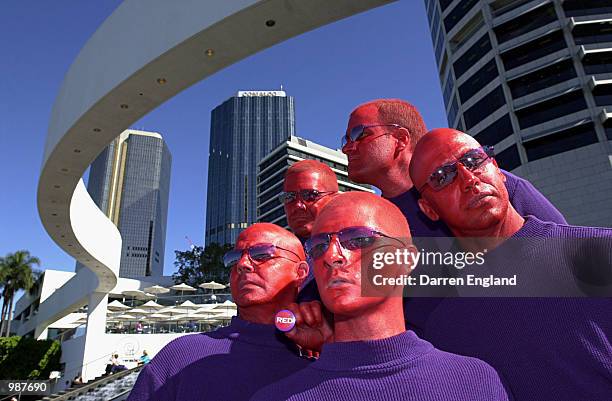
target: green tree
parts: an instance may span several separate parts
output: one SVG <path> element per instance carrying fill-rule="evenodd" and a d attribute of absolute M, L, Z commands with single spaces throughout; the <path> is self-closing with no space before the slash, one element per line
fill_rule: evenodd
<path fill-rule="evenodd" d="M 213 280 L 222 283 L 228 282 L 229 278 L 229 273 L 223 264 L 223 255 L 233 248 L 231 244 L 221 245 L 216 243 L 212 243 L 204 248 L 200 246 L 195 246 L 191 249 L 187 251 L 175 251 L 176 259 L 174 263 L 178 270 L 173 276 L 174 283 L 184 282 L 194 287 L 204 282 Z"/>
<path fill-rule="evenodd" d="M 11 322 L 10 318 L 15 294 L 20 290 L 30 290 L 34 284 L 35 280 L 35 276 L 32 270 L 32 265 L 40 265 L 40 261 L 38 258 L 31 256 L 29 252 L 25 250 L 21 250 L 11 254 L 7 254 L 4 258 L 0 258 L 0 284 L 2 288 L 3 304 L 1 316 L 0 332 L 0 336 L 9 335 Z"/>

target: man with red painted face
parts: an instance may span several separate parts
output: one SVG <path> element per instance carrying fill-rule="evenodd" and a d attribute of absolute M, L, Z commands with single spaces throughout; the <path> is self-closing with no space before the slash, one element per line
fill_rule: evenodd
<path fill-rule="evenodd" d="M 305 369 L 267 387 L 256 394 L 253 400 L 335 400 L 357 401 L 361 400 L 444 401 L 484 401 L 507 400 L 507 395 L 496 372 L 482 361 L 437 350 L 429 343 L 418 338 L 414 332 L 405 330 L 401 292 L 402 286 L 397 285 L 381 288 L 372 286 L 369 280 L 374 271 L 369 263 L 377 252 L 393 252 L 404 248 L 413 254 L 417 250 L 411 243 L 409 227 L 400 210 L 388 201 L 370 193 L 350 192 L 339 195 L 329 202 L 317 218 L 306 247 L 323 303 L 333 315 L 333 341 L 324 345 L 320 358 Z M 326 321 L 314 315 L 296 313 L 298 324 L 304 322 L 323 331 Z M 411 269 L 410 263 L 404 265 L 389 264 L 384 269 L 386 278 L 392 278 Z M 361 296 L 367 287 L 371 292 L 366 296 Z"/>
<path fill-rule="evenodd" d="M 303 248 L 297 237 L 280 227 L 269 223 L 257 223 L 241 232 L 233 250 L 224 255 L 224 263 L 230 271 L 231 292 L 238 309 L 238 317 L 233 318 L 230 325 L 212 332 L 183 336 L 171 342 L 161 350 L 142 371 L 128 400 L 247 400 L 260 388 L 304 368 L 309 362 L 297 356 L 294 345 L 275 330 L 274 319 L 276 312 L 295 301 L 300 284 L 309 273 Z"/>
<path fill-rule="evenodd" d="M 278 197 L 283 204 L 289 226 L 302 242 L 310 237 L 313 224 L 320 211 L 338 192 L 338 185 L 336 176 L 329 166 L 321 162 L 313 160 L 302 160 L 290 166 L 286 172 L 283 187 L 283 191 Z M 298 295 L 298 302 L 314 301 L 320 298 L 311 272 L 303 287 Z"/>
<path fill-rule="evenodd" d="M 338 191 L 338 185 L 336 176 L 329 166 L 316 160 L 302 160 L 290 166 L 286 172 L 283 187 L 283 191 L 279 197 L 284 206 L 288 224 L 292 231 L 303 241 L 310 237 L 315 219 L 324 206 L 329 202 Z"/>
<path fill-rule="evenodd" d="M 471 136 L 452 129 L 436 129 L 424 136 L 415 148 L 410 169 L 411 180 L 422 195 L 418 202 L 421 210 L 433 221 L 443 220 L 463 247 L 472 251 L 488 249 L 484 266 L 501 272 L 527 271 L 526 279 L 539 278 L 542 271 L 548 273 L 541 281 L 523 283 L 546 291 L 550 281 L 572 286 L 591 277 L 599 290 L 610 287 L 612 259 L 612 229 L 571 226 L 542 221 L 533 215 L 522 216 L 510 202 L 506 184 L 507 177 L 497 166 L 490 149 L 483 147 Z M 507 382 L 516 400 L 568 400 L 604 401 L 612 399 L 612 298 L 507 298 L 446 298 L 437 305 L 424 325 L 422 336 L 440 349 L 479 358 L 491 364 Z M 592 259 L 597 256 L 599 260 L 591 266 Z"/>

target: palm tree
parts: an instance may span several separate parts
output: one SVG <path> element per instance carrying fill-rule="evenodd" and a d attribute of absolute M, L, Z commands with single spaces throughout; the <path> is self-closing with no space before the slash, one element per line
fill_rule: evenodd
<path fill-rule="evenodd" d="M 11 322 L 10 319 L 15 293 L 20 290 L 29 290 L 33 285 L 35 280 L 32 271 L 32 265 L 40 265 L 40 260 L 30 255 L 29 251 L 21 250 L 0 259 L 0 284 L 3 288 L 2 292 L 3 300 L 3 304 L 0 328 L 0 336 L 9 335 Z M 6 331 L 4 329 L 6 322 Z"/>

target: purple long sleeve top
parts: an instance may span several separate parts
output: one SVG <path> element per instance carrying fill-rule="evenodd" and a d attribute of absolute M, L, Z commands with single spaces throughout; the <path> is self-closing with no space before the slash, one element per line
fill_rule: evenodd
<path fill-rule="evenodd" d="M 141 372 L 127 401 L 156 400 L 162 401 L 181 400 L 247 400 L 259 389 L 306 367 L 311 362 L 297 356 L 294 350 L 295 346 L 276 330 L 274 325 L 254 324 L 234 316 L 230 325 L 213 332 L 189 335 L 174 340 L 163 348 Z"/>
<path fill-rule="evenodd" d="M 479 358 L 493 366 L 508 386 L 509 393 L 518 401 L 546 400 L 565 401 L 612 401 L 612 298 L 444 298 L 433 307 L 423 325 L 421 335 L 437 347 L 446 351 Z M 524 249 L 514 257 L 497 259 L 502 261 L 499 266 L 500 270 L 528 265 L 541 270 L 558 269 L 560 275 L 573 271 L 579 274 L 580 269 L 589 269 L 589 255 L 597 254 L 600 259 L 595 268 L 609 276 L 612 263 L 612 229 L 569 226 L 545 222 L 529 216 L 522 228 L 512 237 L 525 239 L 534 238 L 549 238 L 549 241 L 524 241 Z M 579 259 L 576 253 L 585 238 L 597 238 Z M 503 244 L 492 251 L 499 254 L 503 251 Z M 407 317 L 412 316 L 409 304 L 406 310 Z M 564 238 L 571 238 L 577 241 L 558 241 Z"/>
<path fill-rule="evenodd" d="M 408 331 L 401 334 L 381 340 L 348 342 L 340 342 L 324 345 L 320 359 L 304 369 L 261 390 L 253 397 L 253 401 L 287 400 L 296 401 L 368 401 L 372 400 L 403 401 L 503 401 L 508 400 L 506 393 L 496 372 L 487 364 L 477 359 L 447 353 L 434 348 L 431 344 L 418 338 L 414 332 Z"/>

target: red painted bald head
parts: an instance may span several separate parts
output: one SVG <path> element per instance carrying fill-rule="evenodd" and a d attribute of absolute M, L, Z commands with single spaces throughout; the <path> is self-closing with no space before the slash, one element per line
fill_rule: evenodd
<path fill-rule="evenodd" d="M 308 238 L 311 234 L 312 227 L 315 219 L 324 206 L 331 200 L 334 194 L 338 192 L 338 185 L 335 173 L 325 164 L 321 162 L 313 160 L 304 160 L 296 163 L 289 167 L 286 173 L 283 188 L 284 192 L 294 193 L 297 195 L 294 201 L 284 203 L 285 211 L 288 223 L 293 232 L 301 238 Z M 311 191 L 312 194 L 319 193 L 313 200 L 304 199 L 304 197 L 299 194 L 303 191 Z"/>
<path fill-rule="evenodd" d="M 469 159 L 464 163 L 456 162 L 465 156 L 469 158 L 473 151 L 482 147 L 471 135 L 452 129 L 444 128 L 432 130 L 424 136 L 415 147 L 410 168 L 410 176 L 415 186 L 420 192 L 422 197 L 419 201 L 420 208 L 431 220 L 443 220 L 457 237 L 476 236 L 480 232 L 496 225 L 505 218 L 509 209 L 509 199 L 504 176 L 499 169 L 496 162 L 489 158 L 476 168 L 469 168 Z M 444 172 L 443 176 L 437 173 L 435 177 L 440 183 L 444 177 L 447 185 L 441 188 L 436 188 L 429 183 L 430 178 L 434 172 Z M 453 166 L 450 173 L 448 166 Z"/>
<path fill-rule="evenodd" d="M 405 218 L 399 209 L 389 201 L 370 193 L 360 192 L 348 192 L 336 196 L 323 210 L 315 222 L 311 238 L 312 244 L 323 243 L 320 239 L 327 238 L 327 245 L 318 248 L 324 252 L 317 257 L 313 257 L 312 265 L 322 301 L 330 311 L 338 315 L 355 316 L 375 310 L 384 301 L 386 297 L 362 297 L 362 263 L 370 263 L 373 252 L 378 252 L 410 246 L 410 230 Z M 369 228 L 377 233 L 372 236 L 373 240 L 368 240 L 361 234 L 352 238 L 344 237 L 349 231 L 358 232 L 363 228 Z M 331 240 L 326 234 L 332 233 Z"/>
<path fill-rule="evenodd" d="M 230 277 L 232 296 L 239 308 L 244 308 L 261 305 L 266 305 L 272 310 L 277 310 L 294 301 L 297 295 L 299 286 L 308 274 L 308 269 L 303 248 L 298 238 L 288 231 L 276 225 L 268 223 L 257 223 L 242 231 L 238 237 L 234 249 L 240 252 L 240 258 L 237 264 L 231 268 Z M 266 245 L 273 246 L 267 248 L 268 255 L 255 252 Z"/>

